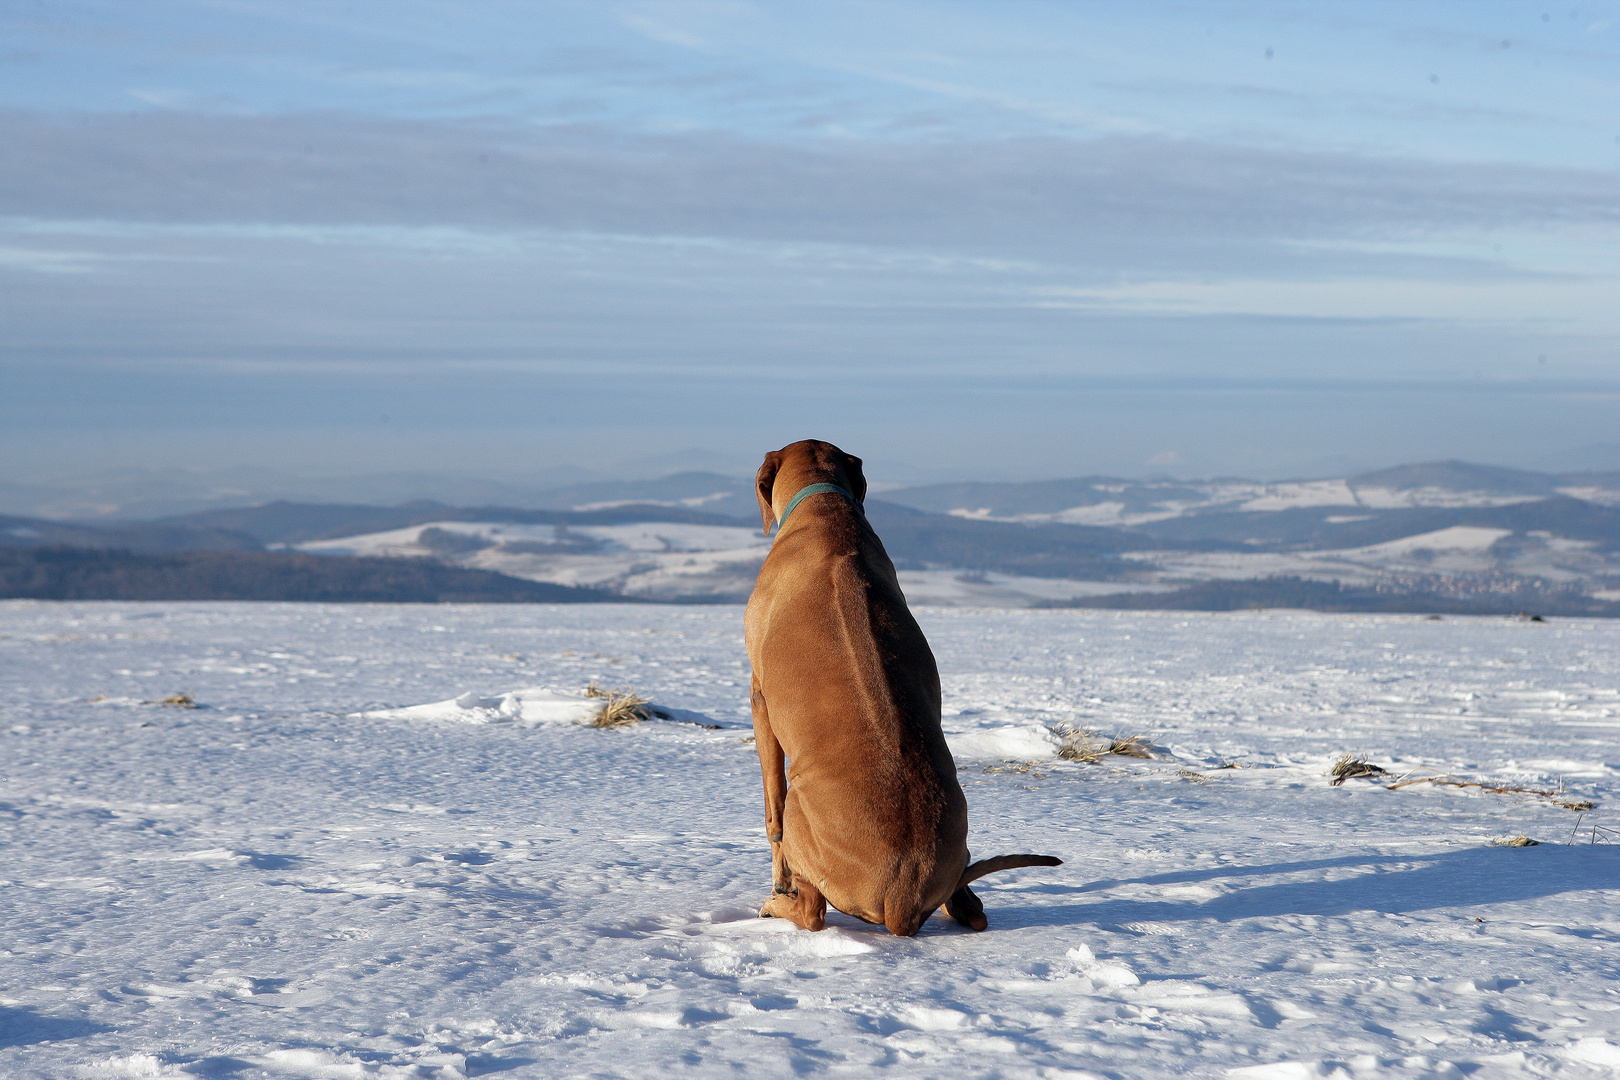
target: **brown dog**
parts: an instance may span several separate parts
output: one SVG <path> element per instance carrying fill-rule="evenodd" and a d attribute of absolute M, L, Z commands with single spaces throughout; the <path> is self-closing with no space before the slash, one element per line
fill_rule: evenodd
<path fill-rule="evenodd" d="M 910 937 L 942 903 L 956 921 L 980 931 L 987 926 L 983 906 L 967 885 L 984 874 L 1013 867 L 1062 863 L 1051 856 L 1009 855 L 968 865 L 966 803 L 940 726 L 941 692 L 935 659 L 901 592 L 892 562 L 862 513 L 866 484 L 858 459 L 825 442 L 810 439 L 768 454 L 756 477 L 764 531 L 778 522 L 778 537 L 761 571 L 745 615 L 746 646 L 753 669 L 752 702 L 757 748 L 762 768 L 775 892 L 760 914 L 786 918 L 809 930 L 823 929 L 826 905 Z"/>

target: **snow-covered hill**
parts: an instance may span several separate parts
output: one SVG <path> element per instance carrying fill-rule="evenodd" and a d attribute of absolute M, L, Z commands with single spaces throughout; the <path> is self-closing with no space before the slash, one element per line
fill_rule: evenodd
<path fill-rule="evenodd" d="M 1203 515 L 1342 509 L 1347 513 L 1404 509 L 1488 508 L 1535 501 L 1561 494 L 1603 505 L 1620 505 L 1620 474 L 1542 474 L 1451 461 L 1400 467 L 1348 478 L 1268 482 L 1239 479 L 1145 481 L 1098 477 L 1016 483 L 956 483 L 885 491 L 885 499 L 920 509 L 992 520 L 1055 521 L 1082 525 L 1130 526 Z"/>
<path fill-rule="evenodd" d="M 1605 583 L 1620 579 L 1620 544 L 1497 527 L 1457 525 L 1350 548 L 1319 550 L 1278 545 L 1258 550 L 1230 545 L 1224 550 L 1152 549 L 1120 552 L 1110 560 L 1090 563 L 1103 573 L 1094 578 L 1053 573 L 1037 576 L 915 562 L 905 539 L 889 538 L 903 589 L 913 602 L 936 605 L 1016 607 L 1130 593 L 1164 593 L 1192 583 L 1290 577 L 1368 588 L 1516 589 L 1526 582 L 1573 587 L 1607 598 Z M 431 558 L 541 582 L 602 588 L 622 595 L 655 600 L 745 600 L 771 543 L 755 528 L 656 522 L 609 526 L 560 526 L 447 520 L 292 545 L 295 550 L 327 554 Z M 979 557 L 994 560 L 996 537 L 990 537 Z"/>
<path fill-rule="evenodd" d="M 1620 574 L 1620 558 L 1597 541 L 1569 540 L 1545 535 L 1527 537 L 1514 544 L 1502 543 L 1515 534 L 1509 529 L 1469 526 L 1457 526 L 1377 544 L 1342 550 L 1255 553 L 1235 552 L 1197 553 L 1169 552 L 1126 553 L 1124 557 L 1152 566 L 1166 580 L 1240 579 L 1284 575 L 1370 586 L 1399 577 L 1426 576 L 1440 577 L 1483 576 L 1499 574 L 1558 582 L 1573 582 Z"/>
<path fill-rule="evenodd" d="M 756 528 L 653 522 L 600 526 L 523 525 L 504 522 L 436 521 L 403 528 L 298 544 L 296 550 L 323 554 L 437 558 L 475 568 L 492 570 L 532 580 L 609 589 L 624 595 L 666 600 L 692 597 L 746 599 L 771 542 Z"/>
<path fill-rule="evenodd" d="M 1545 474 L 1443 461 L 1336 479 L 1264 484 L 1247 480 L 1133 481 L 1099 477 L 1003 484 L 965 483 L 874 492 L 867 509 L 901 571 L 902 586 L 918 602 L 972 606 L 1114 603 L 1237 607 L 1312 602 L 1281 596 L 1294 580 L 1360 592 L 1334 595 L 1333 606 L 1382 608 L 1404 596 L 1413 609 L 1614 613 L 1620 598 L 1620 475 Z M 219 510 L 119 529 L 0 518 L 0 546 L 81 545 L 142 550 L 255 545 L 328 554 L 406 556 L 645 600 L 731 602 L 746 598 L 769 543 L 757 530 L 754 494 L 748 478 L 686 472 L 654 481 L 592 481 L 537 494 L 547 508 L 471 507 L 421 502 L 393 506 L 275 503 L 248 509 Z M 96 595 L 65 589 L 57 592 L 13 591 L 12 595 Z M 1185 590 L 1225 589 L 1219 599 Z"/>
<path fill-rule="evenodd" d="M 909 941 L 836 914 L 820 935 L 751 916 L 770 886 L 737 607 L 5 603 L 0 614 L 0 1074 L 9 1078 L 738 1076 L 1055 1077 L 1601 1077 L 1620 1067 L 1615 957 L 1620 946 L 1620 832 L 1613 814 L 1620 726 L 1620 622 L 1314 615 L 920 610 L 940 663 L 976 852 L 1052 851 L 1067 864 L 983 881 L 990 931 L 975 935 L 937 918 Z M 502 706 L 508 691 L 549 685 L 563 704 L 589 682 L 639 690 L 679 718 L 606 731 Z M 1148 735 L 1157 756 L 1082 763 L 1051 755 L 1080 731 Z M 1326 772 L 1348 752 L 1390 772 L 1333 786 Z M 198 708 L 157 703 L 184 691 Z M 1492 846 L 1524 835 L 1541 846 Z"/>

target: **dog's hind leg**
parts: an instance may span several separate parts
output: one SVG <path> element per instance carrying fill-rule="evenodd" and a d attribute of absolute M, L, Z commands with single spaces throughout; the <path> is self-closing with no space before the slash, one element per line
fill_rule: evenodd
<path fill-rule="evenodd" d="M 822 893 L 806 879 L 799 877 L 795 891 L 791 893 L 776 893 L 760 909 L 760 917 L 777 917 L 787 919 L 806 930 L 819 931 L 825 928 L 826 900 Z"/>
<path fill-rule="evenodd" d="M 756 749 L 760 761 L 765 799 L 766 830 L 772 853 L 773 883 L 778 892 L 791 890 L 794 884 L 782 850 L 784 809 L 787 787 L 784 753 L 770 726 L 767 705 L 756 676 L 752 682 L 751 697 Z"/>
<path fill-rule="evenodd" d="M 919 931 L 923 923 L 931 912 L 925 911 L 919 913 L 915 911 L 890 911 L 886 909 L 884 924 L 890 932 L 897 936 L 906 937 L 915 936 Z"/>
<path fill-rule="evenodd" d="M 989 923 L 982 903 L 968 886 L 962 885 L 949 897 L 945 905 L 946 911 L 955 921 L 976 931 L 984 931 Z"/>

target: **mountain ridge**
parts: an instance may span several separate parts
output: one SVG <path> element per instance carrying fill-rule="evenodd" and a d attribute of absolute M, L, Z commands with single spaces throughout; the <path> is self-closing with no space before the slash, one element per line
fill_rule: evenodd
<path fill-rule="evenodd" d="M 1544 474 L 1443 460 L 1337 479 L 1266 484 L 1227 477 L 1213 481 L 1134 481 L 1089 477 L 1010 484 L 960 483 L 873 492 L 866 510 L 916 603 L 1116 606 L 1227 603 L 1240 596 L 1262 605 L 1279 596 L 1380 610 L 1407 602 L 1450 612 L 1533 602 L 1572 613 L 1599 613 L 1620 595 L 1620 474 Z M 425 499 L 393 505 L 274 501 L 251 507 L 210 509 L 143 522 L 76 523 L 17 517 L 0 518 L 0 549 L 61 546 L 152 555 L 189 551 L 297 551 L 307 558 L 413 560 L 632 599 L 674 602 L 741 602 L 770 544 L 759 531 L 752 481 L 690 471 L 657 480 L 575 483 L 556 490 L 568 507 L 461 506 Z M 486 580 L 478 588 L 491 595 L 513 588 Z M 419 581 L 412 597 L 433 592 Z M 241 573 L 263 575 L 242 561 Z"/>

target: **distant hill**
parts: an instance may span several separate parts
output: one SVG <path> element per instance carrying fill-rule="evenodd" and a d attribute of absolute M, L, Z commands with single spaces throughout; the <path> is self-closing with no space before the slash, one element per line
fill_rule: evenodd
<path fill-rule="evenodd" d="M 1039 606 L 1125 610 L 1229 611 L 1251 609 L 1297 609 L 1330 612 L 1380 612 L 1426 614 L 1620 617 L 1620 602 L 1595 599 L 1572 589 L 1524 587 L 1510 591 L 1461 596 L 1416 589 L 1401 591 L 1346 587 L 1337 582 L 1284 577 L 1214 581 L 1189 586 L 1172 592 L 1119 594 L 1048 603 Z"/>
<path fill-rule="evenodd" d="M 1439 462 L 1401 466 L 1363 474 L 1349 478 L 1350 487 L 1378 487 L 1401 491 L 1424 488 L 1435 488 L 1459 492 L 1474 491 L 1507 494 L 1552 495 L 1561 482 L 1560 478 L 1549 474 L 1453 461 Z"/>
<path fill-rule="evenodd" d="M 83 525 L 29 517 L 0 516 L 0 547 L 13 546 L 68 545 L 91 548 L 112 548 L 143 552 L 190 550 L 259 550 L 262 545 L 254 536 L 237 529 L 216 525 L 154 522 L 99 526 Z"/>
<path fill-rule="evenodd" d="M 558 509 L 575 509 L 613 504 L 630 504 L 681 507 L 734 517 L 744 517 L 757 513 L 757 503 L 751 476 L 729 476 L 710 472 L 688 471 L 648 480 L 584 482 L 548 489 L 535 496 L 534 505 L 539 508 Z"/>
<path fill-rule="evenodd" d="M 567 603 L 622 601 L 626 598 L 598 591 L 525 580 L 489 571 L 465 569 L 419 559 L 340 558 L 286 553 L 225 551 L 194 551 L 159 555 L 70 547 L 0 548 L 0 598 L 55 600 L 230 600 L 332 602 L 392 602 Z"/>
<path fill-rule="evenodd" d="M 936 513 L 988 511 L 992 517 L 1011 518 L 1032 515 L 1053 515 L 1072 508 L 1112 502 L 1121 502 L 1125 513 L 1145 512 L 1167 500 L 1202 502 L 1208 498 L 1204 488 L 1168 482 L 1145 482 L 1098 476 L 1067 479 L 1021 482 L 962 482 L 911 487 L 881 493 L 885 501 Z"/>
<path fill-rule="evenodd" d="M 453 507 L 430 501 L 413 502 L 391 507 L 345 504 L 316 504 L 279 501 L 252 508 L 213 510 L 169 518 L 154 524 L 183 529 L 215 529 L 247 535 L 262 545 L 287 545 L 322 539 L 368 533 L 439 521 L 488 521 L 558 525 L 605 525 L 647 521 L 726 525 L 750 524 L 723 515 L 677 506 L 630 504 L 589 511 L 530 509 L 507 507 Z"/>
<path fill-rule="evenodd" d="M 868 499 L 865 512 L 897 566 L 908 568 L 938 566 L 1039 577 L 1113 580 L 1131 568 L 1119 560 L 1119 553 L 1171 547 L 1181 550 L 1212 550 L 1238 547 L 1216 541 L 1170 541 L 1117 529 L 1054 524 L 1026 524 L 975 520 L 923 512 L 879 499 Z"/>
<path fill-rule="evenodd" d="M 875 493 L 865 507 L 911 594 L 944 604 L 1082 603 L 1089 606 L 1276 605 L 1285 596 L 1304 606 L 1339 605 L 1358 610 L 1498 611 L 1521 607 L 1572 613 L 1606 613 L 1620 598 L 1620 473 L 1551 474 L 1443 460 L 1335 479 L 1263 483 L 1237 478 L 1135 481 L 1097 476 L 1029 482 L 940 484 Z M 513 584 L 584 589 L 577 599 L 611 596 L 671 602 L 736 602 L 746 599 L 769 546 L 760 531 L 751 482 L 714 473 L 686 472 L 657 480 L 574 483 L 541 494 L 555 506 L 271 502 L 252 507 L 208 510 L 151 521 L 93 525 L 31 518 L 0 518 L 0 551 L 67 547 L 106 555 L 11 557 L 21 595 L 183 594 L 188 573 L 207 596 L 385 599 L 545 599 Z M 126 561 L 132 557 L 194 552 L 265 554 L 262 548 L 293 549 L 321 564 L 274 564 L 237 560 Z M 379 561 L 386 565 L 340 581 L 335 567 Z M 432 578 L 437 571 L 489 574 L 477 579 Z"/>
<path fill-rule="evenodd" d="M 1178 543 L 1202 541 L 1270 546 L 1352 547 L 1404 534 L 1392 530 L 1422 531 L 1475 521 L 1468 511 L 1535 503 L 1539 513 L 1565 518 L 1574 511 L 1563 500 L 1573 497 L 1598 507 L 1620 508 L 1620 474 L 1549 474 L 1449 461 L 1403 466 L 1342 479 L 1259 482 L 1234 477 L 1199 481 L 1144 481 L 1096 476 L 1020 483 L 957 483 L 884 491 L 883 499 L 916 509 L 974 519 L 1116 527 Z M 1419 511 L 1457 511 L 1448 519 Z M 1544 529 L 1555 526 L 1513 526 Z"/>
<path fill-rule="evenodd" d="M 1251 550 L 1293 549 L 1336 550 L 1361 547 L 1456 526 L 1502 527 L 1517 532 L 1545 531 L 1562 538 L 1594 542 L 1620 551 L 1620 508 L 1602 506 L 1558 494 L 1549 498 L 1492 507 L 1428 508 L 1397 508 L 1364 515 L 1344 515 L 1341 507 L 1315 508 L 1267 512 L 1238 512 L 1191 515 L 1137 525 L 1130 531 L 1178 543 L 1199 540 L 1245 545 Z"/>
<path fill-rule="evenodd" d="M 488 477 L 419 472 L 376 473 L 347 476 L 298 476 L 263 467 L 240 466 L 223 468 L 117 468 L 59 483 L 22 482 L 15 476 L 0 476 L 0 512 L 62 520 L 107 521 L 147 520 L 215 509 L 256 506 L 273 501 L 393 505 L 412 500 L 428 499 L 458 503 L 531 506 L 536 492 L 579 481 L 590 473 L 576 468 L 544 469 L 530 474 L 528 482 L 499 481 Z"/>

